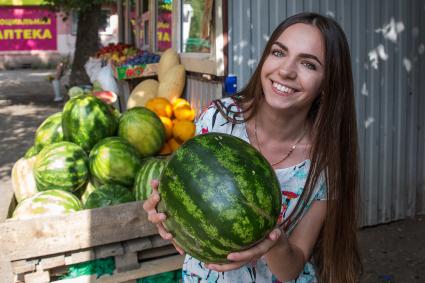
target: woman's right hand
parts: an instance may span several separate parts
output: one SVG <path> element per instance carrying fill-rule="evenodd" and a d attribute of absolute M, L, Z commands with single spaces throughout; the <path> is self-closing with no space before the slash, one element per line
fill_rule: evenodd
<path fill-rule="evenodd" d="M 182 248 L 176 244 L 171 233 L 167 232 L 165 228 L 162 223 L 166 220 L 166 213 L 157 213 L 156 207 L 160 200 L 160 196 L 158 191 L 158 187 L 159 183 L 158 180 L 152 180 L 151 184 L 152 192 L 149 198 L 145 201 L 143 205 L 143 209 L 147 212 L 148 216 L 148 220 L 152 223 L 156 225 L 159 234 L 162 238 L 166 240 L 170 240 L 175 247 L 178 252 L 183 256 L 184 252 Z"/>

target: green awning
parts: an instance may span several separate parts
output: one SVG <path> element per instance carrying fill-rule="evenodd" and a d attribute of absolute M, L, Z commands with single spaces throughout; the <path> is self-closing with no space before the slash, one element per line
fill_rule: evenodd
<path fill-rule="evenodd" d="M 44 3 L 44 0 L 0 0 L 0 6 L 36 6 L 40 5 Z"/>

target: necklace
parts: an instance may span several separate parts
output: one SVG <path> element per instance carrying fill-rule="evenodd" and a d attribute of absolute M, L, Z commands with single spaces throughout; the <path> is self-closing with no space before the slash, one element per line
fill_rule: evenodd
<path fill-rule="evenodd" d="M 283 158 L 276 162 L 272 163 L 271 162 L 271 166 L 274 166 L 286 160 L 292 153 L 296 148 L 299 143 L 305 135 L 306 133 L 306 128 L 303 132 L 303 133 L 293 145 Z M 263 154 L 260 143 L 258 139 L 257 132 L 257 121 L 255 117 L 254 122 L 255 122 L 254 127 L 254 134 L 260 153 Z"/>

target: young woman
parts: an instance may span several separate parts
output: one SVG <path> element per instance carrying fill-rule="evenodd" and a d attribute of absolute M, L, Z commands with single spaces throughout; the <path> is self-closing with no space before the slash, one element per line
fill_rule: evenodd
<path fill-rule="evenodd" d="M 252 77 L 245 88 L 235 96 L 215 101 L 197 120 L 197 134 L 215 131 L 232 134 L 249 142 L 261 152 L 275 169 L 281 185 L 282 195 L 281 227 L 272 231 L 264 241 L 246 251 L 231 253 L 228 257 L 230 264 L 203 263 L 187 254 L 183 268 L 183 282 L 190 282 L 303 282 L 323 282 L 338 283 L 357 282 L 361 267 L 356 240 L 358 187 L 357 135 L 352 73 L 349 48 L 343 31 L 333 19 L 314 13 L 301 13 L 287 19 L 276 28 L 266 46 L 260 61 Z M 157 224 L 161 236 L 172 240 L 172 235 L 165 230 L 161 223 L 166 218 L 165 214 L 157 213 L 155 208 L 159 200 L 159 193 L 155 190 L 143 207 L 148 213 L 150 221 Z"/>

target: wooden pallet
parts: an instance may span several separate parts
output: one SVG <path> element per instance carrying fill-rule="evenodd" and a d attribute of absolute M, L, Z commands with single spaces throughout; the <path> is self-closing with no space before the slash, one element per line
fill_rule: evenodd
<path fill-rule="evenodd" d="M 148 222 L 147 216 L 142 207 L 143 202 L 133 202 L 125 204 L 97 209 L 85 210 L 74 213 L 55 216 L 43 216 L 25 220 L 15 220 L 7 219 L 0 223 L 0 278 L 14 278 L 5 282 L 43 283 L 48 282 L 67 282 L 71 283 L 84 282 L 115 282 L 125 282 L 139 278 L 181 268 L 183 261 L 182 256 L 178 255 L 171 243 L 160 238 L 154 225 Z M 75 279 L 52 281 L 57 274 L 65 274 L 69 265 L 113 256 L 115 260 L 116 269 L 112 276 L 103 276 L 97 279 L 93 276 L 82 276 Z M 15 200 L 11 200 L 9 212 L 13 210 Z M 10 264 L 9 268 L 1 267 L 2 263 Z M 11 269 L 13 276 L 7 274 Z"/>

